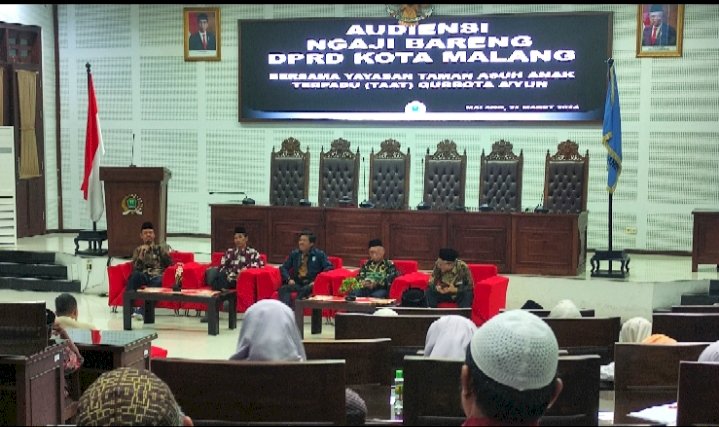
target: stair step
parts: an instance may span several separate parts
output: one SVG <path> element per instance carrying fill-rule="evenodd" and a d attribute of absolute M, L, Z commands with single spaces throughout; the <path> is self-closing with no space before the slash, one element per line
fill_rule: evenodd
<path fill-rule="evenodd" d="M 29 264 L 55 264 L 55 252 L 35 252 L 27 251 L 5 250 L 0 250 L 0 262 L 20 263 Z"/>
<path fill-rule="evenodd" d="M 51 279 L 67 279 L 68 276 L 67 267 L 63 265 L 53 264 L 36 264 L 14 263 L 0 262 L 0 277 L 31 277 Z"/>
<path fill-rule="evenodd" d="M 81 292 L 81 285 L 80 281 L 64 280 L 54 280 L 30 278 L 8 277 L 0 277 L 0 289 L 26 290 L 50 292 Z"/>

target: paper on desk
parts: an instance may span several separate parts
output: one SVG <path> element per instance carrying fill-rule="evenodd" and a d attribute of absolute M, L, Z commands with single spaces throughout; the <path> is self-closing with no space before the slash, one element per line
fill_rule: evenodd
<path fill-rule="evenodd" d="M 636 412 L 632 412 L 628 414 L 630 416 L 644 419 L 649 421 L 661 423 L 668 426 L 676 426 L 677 414 L 677 402 L 651 407 Z"/>

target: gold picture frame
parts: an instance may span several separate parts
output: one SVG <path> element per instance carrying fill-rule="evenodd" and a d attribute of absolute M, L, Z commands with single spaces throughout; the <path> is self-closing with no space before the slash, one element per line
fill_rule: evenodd
<path fill-rule="evenodd" d="M 221 57 L 221 19 L 219 7 L 206 7 L 198 8 L 183 8 L 184 30 L 184 57 L 185 61 L 219 61 Z M 201 29 L 205 30 L 203 35 Z"/>
<path fill-rule="evenodd" d="M 638 6 L 637 21 L 636 57 L 682 57 L 684 10 L 684 4 L 641 4 Z"/>

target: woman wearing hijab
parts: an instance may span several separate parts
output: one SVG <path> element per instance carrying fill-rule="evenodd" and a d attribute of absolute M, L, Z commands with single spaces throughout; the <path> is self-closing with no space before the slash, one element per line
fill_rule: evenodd
<path fill-rule="evenodd" d="M 477 328 L 473 322 L 465 317 L 457 315 L 447 315 L 440 318 L 432 323 L 427 332 L 424 354 L 425 357 L 458 359 L 463 361 L 466 356 L 467 346 Z"/>
<path fill-rule="evenodd" d="M 619 337 L 619 342 L 624 343 L 640 343 L 646 339 L 651 335 L 652 325 L 650 321 L 642 317 L 635 317 L 626 321 L 622 326 Z"/>
<path fill-rule="evenodd" d="M 235 354 L 231 355 L 230 360 L 273 361 L 294 361 L 301 362 L 306 360 L 306 353 L 295 322 L 294 313 L 286 304 L 274 299 L 264 299 L 254 304 L 246 311 L 242 324 Z M 346 387 L 346 401 L 347 423 L 351 425 L 364 424 L 367 410 L 364 400 L 355 392 Z"/>
<path fill-rule="evenodd" d="M 642 317 L 638 316 L 625 321 L 620 331 L 619 338 L 620 343 L 667 344 L 677 343 L 676 341 L 664 335 L 657 334 L 652 336 L 652 323 L 648 320 Z M 600 366 L 600 380 L 614 381 L 614 362 L 611 362 L 607 365 Z"/>
<path fill-rule="evenodd" d="M 231 356 L 229 360 L 274 361 L 279 360 L 292 361 L 306 361 L 306 354 L 295 321 L 294 314 L 289 307 L 277 300 L 266 299 L 253 304 L 246 312 L 243 320 L 235 354 Z"/>

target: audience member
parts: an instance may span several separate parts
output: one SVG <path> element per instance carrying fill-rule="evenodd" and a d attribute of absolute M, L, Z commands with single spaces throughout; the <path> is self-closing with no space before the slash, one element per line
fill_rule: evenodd
<path fill-rule="evenodd" d="M 294 313 L 285 305 L 276 300 L 266 299 L 257 302 L 248 308 L 243 319 L 235 354 L 230 357 L 231 360 L 273 360 L 302 361 L 306 359 L 304 348 L 295 320 Z"/>
<path fill-rule="evenodd" d="M 399 314 L 394 310 L 390 308 L 383 307 L 376 310 L 373 314 L 375 316 L 380 316 L 389 317 L 398 316 Z"/>
<path fill-rule="evenodd" d="M 288 306 L 276 300 L 266 299 L 255 303 L 246 311 L 242 324 L 235 354 L 231 355 L 230 360 L 277 361 L 306 361 L 306 355 L 295 321 L 294 313 Z M 364 424 L 367 411 L 366 405 L 360 396 L 350 389 L 346 389 L 346 407 L 348 424 Z"/>
<path fill-rule="evenodd" d="M 121 367 L 103 374 L 85 390 L 78 403 L 77 416 L 77 426 L 140 425 L 193 426 L 192 420 L 182 412 L 172 392 L 164 381 L 148 370 L 140 370 L 130 367 Z"/>
<path fill-rule="evenodd" d="M 699 362 L 719 362 L 719 341 L 711 344 L 704 349 L 700 355 L 698 359 Z"/>
<path fill-rule="evenodd" d="M 652 325 L 648 320 L 642 317 L 633 317 L 623 323 L 619 336 L 619 343 L 640 343 L 646 339 L 651 335 Z M 615 363 L 611 361 L 609 364 L 600 366 L 600 379 L 604 381 L 614 381 Z"/>
<path fill-rule="evenodd" d="M 666 335 L 662 334 L 652 334 L 641 342 L 643 344 L 660 344 L 667 345 L 676 344 L 677 342 L 676 340 Z"/>
<path fill-rule="evenodd" d="M 302 299 L 307 298 L 312 292 L 313 283 L 316 277 L 320 272 L 332 270 L 333 266 L 330 262 L 325 252 L 315 247 L 316 236 L 311 231 L 302 231 L 299 236 L 298 243 L 298 248 L 291 251 L 284 263 L 279 266 L 282 277 L 283 284 L 278 291 L 280 301 L 293 308 L 293 303 L 291 297 L 292 292 L 297 292 L 297 298 Z"/>
<path fill-rule="evenodd" d="M 137 290 L 144 285 L 151 287 L 161 287 L 164 270 L 171 265 L 172 260 L 169 254 L 169 247 L 165 244 L 156 244 L 154 228 L 152 222 L 144 222 L 141 227 L 141 232 L 140 236 L 143 243 L 135 249 L 132 257 L 133 271 L 128 280 L 127 290 Z M 140 308 L 136 308 L 132 317 L 142 320 L 143 310 Z"/>
<path fill-rule="evenodd" d="M 48 328 L 48 344 L 51 345 L 64 342 L 66 345 L 63 351 L 63 367 L 65 376 L 68 377 L 82 366 L 84 359 L 79 350 L 69 336 L 66 330 L 59 323 L 55 314 L 52 310 L 46 309 L 46 320 Z M 65 393 L 67 397 L 69 393 L 66 388 Z M 71 383 L 67 380 L 66 387 Z"/>
<path fill-rule="evenodd" d="M 399 274 L 396 267 L 392 261 L 384 258 L 385 254 L 385 250 L 380 239 L 372 239 L 368 245 L 369 259 L 360 269 L 356 277 L 363 287 L 359 289 L 351 291 L 350 295 L 361 297 L 387 298 L 389 294 L 389 289 L 393 281 Z"/>
<path fill-rule="evenodd" d="M 463 360 L 466 356 L 467 347 L 473 335 L 477 328 L 474 322 L 465 317 L 457 315 L 447 315 L 440 318 L 431 324 L 427 332 L 424 350 L 424 356 L 438 358 L 446 358 Z"/>
<path fill-rule="evenodd" d="M 535 315 L 523 310 L 511 310 L 496 315 L 476 330 L 467 351 L 465 364 L 461 373 L 461 398 L 464 411 L 467 417 L 464 426 L 512 425 L 537 425 L 541 416 L 560 394 L 563 386 L 561 379 L 557 378 L 558 354 L 558 343 L 552 331 L 546 323 Z"/>
<path fill-rule="evenodd" d="M 619 337 L 619 342 L 626 343 L 640 343 L 651 335 L 652 327 L 652 323 L 643 317 L 633 317 L 625 322 L 622 326 Z"/>
<path fill-rule="evenodd" d="M 428 307 L 436 308 L 440 302 L 455 302 L 459 308 L 468 308 L 472 306 L 473 298 L 473 279 L 469 268 L 465 262 L 458 258 L 458 254 L 456 250 L 449 248 L 442 248 L 439 252 L 439 256 L 435 264 L 429 284 L 425 293 Z"/>
<path fill-rule="evenodd" d="M 78 321 L 78 306 L 77 301 L 74 296 L 68 293 L 63 293 L 56 297 L 55 301 L 56 313 L 56 318 L 55 322 L 66 329 L 82 329 L 89 330 L 96 329 L 94 326 L 88 323 Z"/>
<path fill-rule="evenodd" d="M 580 311 L 576 306 L 571 300 L 566 299 L 560 301 L 550 312 L 548 316 L 550 318 L 582 318 Z"/>
<path fill-rule="evenodd" d="M 531 299 L 529 299 L 522 305 L 521 309 L 534 310 L 539 309 L 543 309 L 543 306 Z"/>

